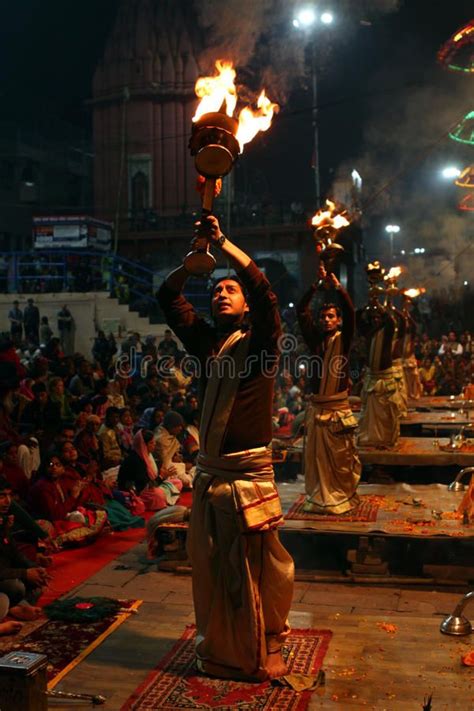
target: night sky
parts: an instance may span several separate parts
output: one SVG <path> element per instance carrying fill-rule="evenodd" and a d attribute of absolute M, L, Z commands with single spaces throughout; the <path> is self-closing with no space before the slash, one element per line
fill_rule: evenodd
<path fill-rule="evenodd" d="M 398 12 L 374 16 L 370 26 L 360 24 L 357 12 L 340 18 L 325 46 L 319 69 L 320 149 L 323 192 L 328 189 L 341 168 L 357 167 L 368 181 L 367 212 L 375 218 L 388 208 L 383 196 L 374 201 L 373 197 L 385 182 L 390 183 L 388 207 L 393 211 L 404 199 L 404 192 L 417 190 L 424 170 L 434 171 L 438 163 L 457 157 L 455 148 L 449 140 L 440 142 L 435 150 L 428 149 L 449 127 L 449 120 L 467 111 L 466 97 L 474 97 L 474 75 L 458 76 L 441 69 L 436 63 L 436 52 L 454 31 L 471 19 L 474 12 L 472 0 L 458 0 L 436 3 L 431 0 L 405 0 Z M 91 78 L 118 6 L 118 0 L 83 0 L 79 3 L 50 0 L 24 0 L 15 4 L 3 5 L 0 27 L 0 86 L 3 116 L 34 116 L 38 110 L 44 115 L 56 116 L 86 127 L 90 125 L 90 117 L 83 103 L 90 96 Z M 309 205 L 312 192 L 310 94 L 299 81 L 289 93 L 278 118 L 268 133 L 249 147 L 239 169 L 276 200 L 286 202 L 299 198 Z M 430 117 L 430 100 L 450 108 L 447 116 Z M 415 160 L 415 152 L 427 148 L 426 158 Z M 282 42 L 288 29 L 282 25 Z"/>

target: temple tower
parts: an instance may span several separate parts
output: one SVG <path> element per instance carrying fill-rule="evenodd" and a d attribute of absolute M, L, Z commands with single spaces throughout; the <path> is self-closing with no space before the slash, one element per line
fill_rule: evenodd
<path fill-rule="evenodd" d="M 195 190 L 196 173 L 187 146 L 196 101 L 194 85 L 199 73 L 198 66 L 199 31 L 186 0 L 121 0 L 114 26 L 107 40 L 102 59 L 96 69 L 93 81 L 93 129 L 95 156 L 94 179 L 95 215 L 124 225 L 142 215 L 172 216 L 191 211 L 199 205 L 199 197 Z"/>

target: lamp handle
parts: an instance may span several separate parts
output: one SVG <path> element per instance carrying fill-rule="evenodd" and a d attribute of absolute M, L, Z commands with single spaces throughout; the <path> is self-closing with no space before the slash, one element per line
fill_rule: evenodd
<path fill-rule="evenodd" d="M 212 213 L 214 197 L 215 197 L 216 182 L 216 178 L 206 178 L 202 195 L 202 216 L 210 215 Z"/>

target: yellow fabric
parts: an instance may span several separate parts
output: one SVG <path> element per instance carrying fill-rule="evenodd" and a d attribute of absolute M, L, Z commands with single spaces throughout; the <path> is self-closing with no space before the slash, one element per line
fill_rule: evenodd
<path fill-rule="evenodd" d="M 340 514 L 349 511 L 357 505 L 358 501 L 356 490 L 361 474 L 361 464 L 355 447 L 354 434 L 357 422 L 352 413 L 347 398 L 347 391 L 331 396 L 312 396 L 306 411 L 305 429 L 304 460 L 305 487 L 307 498 L 303 510 L 321 513 Z"/>
<path fill-rule="evenodd" d="M 200 453 L 198 457 L 196 477 L 203 477 L 210 481 L 213 476 L 228 482 L 231 487 L 240 530 L 244 532 L 270 530 L 283 522 L 280 499 L 274 481 L 274 475 L 271 462 L 272 456 L 270 448 L 261 447 L 246 451 L 227 454 L 218 458 Z"/>
<path fill-rule="evenodd" d="M 119 464 L 122 459 L 122 454 L 115 430 L 111 428 L 107 427 L 103 424 L 99 430 L 97 437 L 101 441 L 104 462 L 104 466 L 107 468 Z"/>
<path fill-rule="evenodd" d="M 319 394 L 332 395 L 336 393 L 339 386 L 340 380 L 337 376 L 337 363 L 333 359 L 339 358 L 342 354 L 342 334 L 338 330 L 334 335 L 329 338 L 325 348 L 321 381 L 319 388 Z"/>
<path fill-rule="evenodd" d="M 423 390 L 422 386 L 416 358 L 413 355 L 408 358 L 404 359 L 403 364 L 406 387 L 407 395 L 408 399 L 418 399 L 421 397 Z M 434 367 L 432 365 L 433 373 L 429 379 L 434 378 Z"/>
<path fill-rule="evenodd" d="M 292 559 L 280 542 L 276 530 L 242 534 L 241 521 L 236 509 L 235 488 L 228 475 L 226 480 L 207 473 L 202 468 L 194 485 L 193 504 L 187 541 L 188 554 L 192 564 L 193 584 L 193 595 L 197 627 L 196 648 L 198 667 L 203 672 L 223 678 L 250 679 L 264 679 L 266 675 L 265 667 L 268 653 L 278 651 L 290 630 L 287 620 L 292 599 L 294 568 Z"/>
<path fill-rule="evenodd" d="M 382 354 L 385 334 L 384 328 L 380 328 L 374 335 L 371 340 L 369 351 L 369 356 L 368 361 L 369 367 L 373 370 L 378 370 L 380 366 L 380 362 Z"/>
<path fill-rule="evenodd" d="M 263 679 L 268 676 L 265 667 L 269 653 L 278 651 L 289 632 L 287 619 L 292 601 L 294 570 L 292 558 L 280 543 L 276 527 L 282 520 L 281 507 L 274 481 L 270 448 L 261 447 L 241 452 L 221 454 L 225 432 L 239 386 L 238 373 L 242 370 L 249 348 L 249 335 L 238 331 L 227 338 L 216 359 L 221 362 L 230 356 L 234 362 L 234 375 L 219 373 L 219 362 L 208 380 L 201 418 L 200 445 L 193 490 L 193 503 L 187 540 L 187 551 L 192 565 L 193 595 L 197 629 L 196 648 L 198 668 L 205 673 L 224 678 Z"/>
<path fill-rule="evenodd" d="M 393 374 L 397 390 L 399 414 L 402 418 L 408 416 L 408 401 L 402 359 L 394 359 L 392 365 Z"/>
<path fill-rule="evenodd" d="M 391 448 L 397 444 L 400 432 L 398 397 L 392 367 L 382 371 L 367 371 L 361 395 L 362 410 L 359 425 L 358 446 L 372 446 L 384 448 Z"/>
<path fill-rule="evenodd" d="M 248 352 L 250 335 L 239 330 L 231 334 L 225 342 L 216 356 L 212 365 L 212 371 L 208 380 L 201 412 L 200 439 L 201 450 L 208 454 L 216 456 L 220 454 L 228 421 L 239 386 L 239 374 L 243 369 Z"/>

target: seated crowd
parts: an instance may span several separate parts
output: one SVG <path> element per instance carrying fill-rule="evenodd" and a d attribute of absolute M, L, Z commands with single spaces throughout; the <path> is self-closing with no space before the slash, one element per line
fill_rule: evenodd
<path fill-rule="evenodd" d="M 35 603 L 48 580 L 47 566 L 50 562 L 50 554 L 64 547 L 81 545 L 96 539 L 105 531 L 145 526 L 144 512 L 158 512 L 176 504 L 183 490 L 191 489 L 199 443 L 196 382 L 182 373 L 179 366 L 180 354 L 170 332 L 158 345 L 153 337 L 146 340 L 155 356 L 141 369 L 139 361 L 128 366 L 121 358 L 120 368 L 116 367 L 113 351 L 94 347 L 90 361 L 80 354 L 66 358 L 59 346 L 53 350 L 38 349 L 34 354 L 21 344 L 14 345 L 8 333 L 0 336 L 0 520 L 3 530 L 0 558 L 0 620 L 8 613 L 18 620 L 34 619 L 40 612 Z M 0 632 L 6 634 L 16 631 L 19 626 L 4 622 Z M 161 361 L 166 356 L 166 372 L 162 373 Z"/>
<path fill-rule="evenodd" d="M 34 350 L 29 343 L 13 343 L 9 334 L 0 335 L 0 520 L 3 530 L 0 558 L 0 621 L 8 610 L 16 620 L 32 619 L 40 612 L 35 603 L 48 580 L 49 554 L 64 547 L 81 545 L 96 539 L 105 531 L 145 526 L 144 512 L 169 512 L 171 507 L 183 502 L 182 491 L 191 489 L 199 443 L 199 416 L 196 380 L 181 369 L 182 354 L 169 329 L 161 342 L 149 335 L 142 343 L 138 334 L 127 336 L 117 349 L 115 342 L 99 331 L 89 359 L 84 354 L 64 355 L 59 338 Z M 438 341 L 424 334 L 416 338 L 415 349 L 425 394 L 465 394 L 474 399 L 473 366 L 474 347 L 467 331 L 458 339 L 453 331 Z M 307 388 L 305 364 L 297 358 L 307 353 L 294 319 L 287 318 L 285 328 L 295 336 L 292 352 L 284 353 L 275 390 L 273 414 L 275 435 L 299 435 L 303 425 Z M 351 356 L 351 395 L 359 394 L 364 374 L 366 355 L 362 340 L 357 340 Z M 0 634 L 15 631 L 20 623 L 0 623 Z"/>

